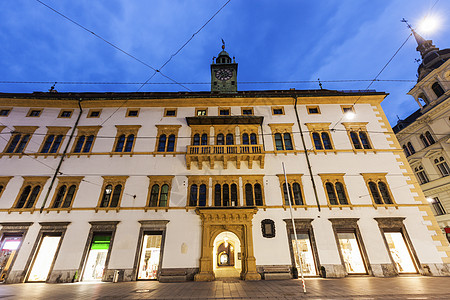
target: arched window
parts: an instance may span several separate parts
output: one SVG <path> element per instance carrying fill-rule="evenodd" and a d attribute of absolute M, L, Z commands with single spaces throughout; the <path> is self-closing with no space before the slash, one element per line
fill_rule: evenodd
<path fill-rule="evenodd" d="M 276 133 L 274 136 L 275 140 L 276 150 L 284 150 L 283 144 L 282 137 L 280 133 Z"/>
<path fill-rule="evenodd" d="M 252 145 L 256 145 L 257 143 L 257 135 L 255 133 L 251 133 L 250 136 L 250 142 Z"/>
<path fill-rule="evenodd" d="M 443 157 L 442 156 L 440 157 L 435 159 L 434 162 L 436 166 L 439 170 L 442 175 L 443 176 L 447 176 L 450 174 L 450 170 L 448 165 Z"/>
<path fill-rule="evenodd" d="M 123 150 L 124 145 L 126 138 L 124 134 L 123 134 L 121 135 L 120 135 L 117 141 L 116 148 L 115 147 L 115 152 L 122 152 Z"/>
<path fill-rule="evenodd" d="M 158 204 L 159 190 L 160 188 L 158 184 L 154 184 L 152 187 L 150 197 L 149 206 L 152 207 L 156 207 Z"/>
<path fill-rule="evenodd" d="M 351 131 L 350 134 L 351 139 L 354 147 L 356 149 L 362 149 L 362 146 L 358 137 L 358 135 L 355 131 Z"/>
<path fill-rule="evenodd" d="M 67 208 L 71 206 L 72 202 L 76 189 L 76 185 L 71 185 L 68 190 L 66 196 L 62 205 L 62 208 Z"/>
<path fill-rule="evenodd" d="M 425 134 L 426 139 L 427 139 L 430 144 L 431 145 L 435 143 L 435 141 L 433 137 L 429 131 L 426 131 Z"/>
<path fill-rule="evenodd" d="M 328 197 L 331 206 L 332 205 L 338 205 L 338 203 L 336 194 L 333 183 L 328 182 L 325 184 Z"/>
<path fill-rule="evenodd" d="M 104 192 L 102 198 L 102 200 L 100 204 L 100 207 L 108 207 L 110 202 L 111 196 L 113 190 L 113 186 L 110 184 L 109 184 L 105 186 Z"/>
<path fill-rule="evenodd" d="M 193 140 L 193 145 L 195 146 L 200 145 L 200 136 L 198 133 L 194 135 Z"/>
<path fill-rule="evenodd" d="M 383 202 L 382 200 L 376 184 L 372 181 L 371 181 L 368 183 L 370 191 L 372 195 L 373 199 L 376 204 L 383 204 Z"/>
<path fill-rule="evenodd" d="M 229 185 L 227 184 L 223 184 L 222 188 L 223 192 L 223 206 L 230 206 L 230 200 Z"/>
<path fill-rule="evenodd" d="M 120 197 L 122 190 L 122 185 L 119 184 L 115 186 L 113 194 L 111 200 L 110 207 L 117 207 L 120 199 Z"/>
<path fill-rule="evenodd" d="M 439 83 L 437 82 L 436 82 L 432 85 L 432 89 L 434 93 L 435 93 L 438 98 L 442 96 L 445 93 L 443 89 Z"/>
<path fill-rule="evenodd" d="M 86 143 L 84 144 L 83 151 L 85 153 L 87 153 L 91 151 L 91 149 L 94 139 L 94 135 L 91 135 L 86 139 Z"/>
<path fill-rule="evenodd" d="M 415 167 L 414 171 L 416 175 L 419 180 L 420 183 L 423 184 L 429 182 L 429 180 L 425 172 L 425 171 L 421 165 L 417 166 L 419 167 Z"/>
<path fill-rule="evenodd" d="M 126 142 L 124 152 L 131 152 L 131 151 L 133 147 L 134 140 L 134 136 L 135 135 L 131 134 L 127 137 Z"/>
<path fill-rule="evenodd" d="M 59 208 L 59 207 L 61 204 L 66 193 L 67 186 L 66 185 L 62 185 L 59 189 L 54 202 L 53 204 L 53 208 Z"/>
<path fill-rule="evenodd" d="M 215 186 L 214 195 L 214 205 L 217 206 L 221 206 L 222 203 L 221 198 L 221 186 L 220 184 L 216 184 Z"/>
<path fill-rule="evenodd" d="M 31 186 L 29 185 L 24 188 L 18 201 L 15 208 L 23 208 L 30 194 L 31 190 Z"/>
<path fill-rule="evenodd" d="M 286 183 L 283 183 L 283 192 L 285 201 L 285 205 L 289 205 L 289 198 L 292 206 L 293 201 L 293 197 L 291 187 L 291 186 L 288 182 L 289 195 L 286 187 Z"/>
<path fill-rule="evenodd" d="M 246 205 L 249 206 L 254 206 L 253 195 L 253 188 L 251 184 L 249 183 L 248 182 L 245 186 L 245 191 Z"/>
<path fill-rule="evenodd" d="M 262 193 L 262 189 L 260 184 L 259 183 L 255 183 L 254 186 L 254 193 L 255 205 L 258 206 L 262 206 L 263 204 Z"/>
<path fill-rule="evenodd" d="M 41 150 L 41 153 L 48 153 L 49 151 L 51 146 L 52 146 L 54 139 L 55 136 L 53 135 L 48 135 L 45 141 L 44 145 Z"/>
<path fill-rule="evenodd" d="M 167 138 L 165 134 L 161 134 L 163 135 L 160 135 L 158 145 L 157 151 L 160 152 L 165 152 L 166 144 L 166 142 Z"/>
<path fill-rule="evenodd" d="M 408 142 L 407 145 L 408 149 L 411 154 L 411 155 L 415 153 L 415 150 L 411 143 L 412 142 Z"/>
<path fill-rule="evenodd" d="M 371 146 L 368 138 L 366 133 L 362 131 L 359 132 L 359 137 L 361 142 L 364 149 L 371 149 Z"/>
<path fill-rule="evenodd" d="M 206 186 L 205 184 L 201 184 L 200 186 L 199 193 L 199 199 L 198 206 L 206 206 L 206 202 L 207 192 Z"/>
<path fill-rule="evenodd" d="M 233 134 L 230 133 L 226 135 L 226 145 L 234 145 L 234 139 Z"/>
<path fill-rule="evenodd" d="M 290 133 L 284 133 L 283 136 L 284 140 L 285 150 L 293 150 L 292 141 L 291 142 L 291 137 Z"/>
<path fill-rule="evenodd" d="M 79 136 L 79 137 L 77 141 L 77 143 L 74 149 L 74 153 L 80 153 L 82 151 L 85 140 L 85 136 L 83 135 Z"/>
<path fill-rule="evenodd" d="M 312 133 L 314 144 L 316 150 L 323 150 L 322 142 L 320 137 L 319 133 L 315 132 L 313 133 Z"/>
<path fill-rule="evenodd" d="M 233 183 L 232 185 L 231 183 L 231 206 L 237 206 L 238 202 L 237 191 L 237 185 Z"/>
<path fill-rule="evenodd" d="M 169 185 L 165 184 L 161 186 L 161 192 L 159 202 L 159 207 L 165 207 L 167 206 L 168 198 L 169 189 Z"/>
<path fill-rule="evenodd" d="M 167 148 L 166 152 L 174 152 L 175 142 L 175 135 L 173 134 L 171 134 L 168 139 Z"/>
<path fill-rule="evenodd" d="M 419 95 L 418 98 L 419 101 L 422 100 L 426 106 L 427 105 L 429 104 L 429 101 L 427 97 L 426 97 L 423 93 Z"/>
<path fill-rule="evenodd" d="M 249 135 L 246 133 L 245 132 L 242 136 L 242 144 L 245 145 L 249 145 Z"/>
<path fill-rule="evenodd" d="M 216 145 L 224 145 L 224 135 L 221 133 L 220 132 L 217 136 L 216 141 Z"/>
<path fill-rule="evenodd" d="M 201 145 L 208 145 L 208 136 L 205 132 L 203 135 L 202 133 L 201 140 Z"/>
<path fill-rule="evenodd" d="M 38 196 L 41 188 L 39 185 L 34 187 L 28 200 L 25 206 L 25 208 L 31 208 L 33 207 Z"/>
<path fill-rule="evenodd" d="M 300 184 L 296 182 L 295 181 L 292 185 L 294 198 L 295 205 L 304 205 L 302 197 L 301 188 Z"/>
<path fill-rule="evenodd" d="M 323 144 L 325 149 L 332 149 L 332 146 L 330 138 L 327 132 L 322 132 L 321 135 Z"/>
<path fill-rule="evenodd" d="M 26 135 L 24 135 L 20 141 L 15 151 L 13 152 L 16 153 L 21 153 L 23 152 L 25 147 L 27 144 L 30 137 L 30 135 L 28 134 Z"/>
<path fill-rule="evenodd" d="M 386 184 L 384 182 L 380 181 L 379 180 L 378 185 L 379 189 L 383 200 L 385 204 L 393 204 L 391 197 Z"/>
<path fill-rule="evenodd" d="M 189 206 L 197 206 L 197 200 L 198 192 L 198 188 L 196 184 L 192 184 L 194 185 L 191 185 L 190 195 L 190 199 Z"/>
<path fill-rule="evenodd" d="M 50 153 L 56 153 L 59 148 L 59 147 L 61 144 L 63 137 L 63 135 L 57 135 L 55 139 L 50 150 Z"/>
<path fill-rule="evenodd" d="M 346 196 L 346 195 L 343 184 L 340 182 L 336 182 L 335 185 L 335 187 L 339 202 L 342 205 L 347 205 L 348 203 Z"/>
<path fill-rule="evenodd" d="M 12 139 L 12 140 L 6 151 L 6 153 L 13 153 L 22 137 L 21 134 L 16 134 Z"/>
<path fill-rule="evenodd" d="M 426 147 L 430 146 L 430 145 L 427 140 L 423 134 L 420 135 L 420 140 L 421 140 L 425 148 Z"/>
<path fill-rule="evenodd" d="M 407 147 L 405 146 L 407 145 L 403 145 L 403 148 L 404 152 L 407 157 L 411 155 Z"/>

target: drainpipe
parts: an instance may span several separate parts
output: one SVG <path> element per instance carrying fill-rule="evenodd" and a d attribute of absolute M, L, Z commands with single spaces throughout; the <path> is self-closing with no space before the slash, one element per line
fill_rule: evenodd
<path fill-rule="evenodd" d="M 53 176 L 49 187 L 45 196 L 44 201 L 40 209 L 40 213 L 42 213 L 49 196 L 50 193 L 60 169 L 63 162 L 69 146 L 74 134 L 77 127 L 83 111 L 81 105 L 82 98 L 81 97 L 78 101 L 78 105 L 80 110 L 77 119 L 73 128 L 70 136 L 57 167 Z"/>
<path fill-rule="evenodd" d="M 318 198 L 317 191 L 317 190 L 313 176 L 307 148 L 306 147 L 303 133 L 297 109 L 297 97 L 295 94 L 293 97 L 295 101 L 294 104 L 294 109 L 296 116 L 298 126 L 301 137 L 303 148 L 305 155 L 308 169 L 312 184 L 315 198 L 316 202 L 319 212 L 322 210 L 321 209 Z"/>

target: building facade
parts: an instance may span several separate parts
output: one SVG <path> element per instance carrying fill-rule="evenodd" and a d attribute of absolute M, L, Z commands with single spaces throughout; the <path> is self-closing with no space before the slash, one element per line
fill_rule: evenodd
<path fill-rule="evenodd" d="M 426 40 L 413 31 L 415 37 L 418 44 L 417 51 L 421 52 L 422 60 L 418 70 L 418 81 L 408 94 L 413 96 L 420 108 L 415 112 L 403 120 L 399 120 L 393 128 L 426 197 L 431 206 L 440 227 L 450 241 L 450 238 L 450 143 L 450 49 L 440 50 L 434 46 L 430 40 Z"/>
<path fill-rule="evenodd" d="M 211 92 L 139 93 L 60 93 L 0 94 L 0 194 L 1 278 L 8 283 L 29 282 L 124 281 L 156 279 L 162 281 L 198 280 L 207 281 L 222 277 L 238 277 L 244 280 L 298 277 L 297 242 L 305 276 L 342 277 L 355 274 L 385 277 L 408 273 L 438 276 L 449 275 L 449 247 L 418 184 L 380 105 L 387 94 L 373 91 L 356 92 L 310 90 L 236 91 L 237 66 L 223 50 L 211 68 L 212 77 L 219 81 Z M 289 198 L 293 208 L 293 223 L 290 215 Z"/>

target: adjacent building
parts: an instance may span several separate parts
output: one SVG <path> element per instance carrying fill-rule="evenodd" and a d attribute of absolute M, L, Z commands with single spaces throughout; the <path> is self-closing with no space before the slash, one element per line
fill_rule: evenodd
<path fill-rule="evenodd" d="M 222 277 L 234 277 L 250 280 L 296 277 L 301 264 L 305 276 L 341 277 L 364 274 L 381 277 L 412 273 L 437 276 L 449 275 L 450 250 L 417 181 L 380 105 L 387 94 L 373 91 L 296 90 L 237 91 L 237 65 L 224 49 L 211 66 L 211 92 L 104 93 L 60 93 L 0 94 L 0 255 L 1 278 L 8 283 L 30 282 L 121 281 L 156 279 L 162 281 L 198 280 L 207 281 Z M 302 262 L 297 259 L 297 242 Z M 290 216 L 290 202 L 293 210 L 293 223 Z"/>
<path fill-rule="evenodd" d="M 393 129 L 401 145 L 427 199 L 431 206 L 440 227 L 450 241 L 450 170 L 449 166 L 450 158 L 450 49 L 441 50 L 433 45 L 431 40 L 426 40 L 414 31 L 413 32 L 418 45 L 417 49 L 423 58 L 418 70 L 418 81 L 408 94 L 413 96 L 420 108 L 412 114 L 403 120 L 399 120 L 397 124 Z"/>

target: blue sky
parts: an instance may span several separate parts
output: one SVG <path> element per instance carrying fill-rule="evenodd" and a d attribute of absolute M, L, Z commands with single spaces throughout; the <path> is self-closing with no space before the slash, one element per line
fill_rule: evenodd
<path fill-rule="evenodd" d="M 303 89 L 318 89 L 318 83 L 281 83 L 247 84 L 239 82 L 265 82 L 326 80 L 346 80 L 373 79 L 409 35 L 409 30 L 400 20 L 405 17 L 414 27 L 418 27 L 421 19 L 427 16 L 440 19 L 438 30 L 427 33 L 418 31 L 427 39 L 431 39 L 438 48 L 450 48 L 450 1 L 438 0 L 371 0 L 309 1 L 231 0 L 229 4 L 207 25 L 161 70 L 164 74 L 181 83 L 203 82 L 208 84 L 185 84 L 192 91 L 209 91 L 210 63 L 220 50 L 222 37 L 226 42 L 226 49 L 238 64 L 238 90 Z M 122 53 L 34 0 L 0 1 L 0 81 L 105 82 L 144 82 L 153 74 L 152 70 Z M 161 1 L 150 0 L 41 0 L 45 3 L 158 70 L 226 1 L 196 0 Z M 418 108 L 413 98 L 406 94 L 413 86 L 415 82 L 376 82 L 369 88 L 390 93 L 383 103 L 383 107 L 392 125 L 396 125 L 397 115 L 403 119 Z M 420 58 L 414 38 L 410 38 L 378 79 L 415 80 L 418 65 L 413 59 Z M 57 91 L 136 92 L 140 85 L 95 84 L 90 85 L 56 84 Z M 158 74 L 140 91 L 184 91 L 183 86 L 157 83 L 171 83 L 169 79 Z M 0 84 L 0 92 L 23 92 L 48 91 L 50 84 Z M 323 87 L 327 89 L 348 90 L 366 89 L 370 82 L 324 82 Z"/>

